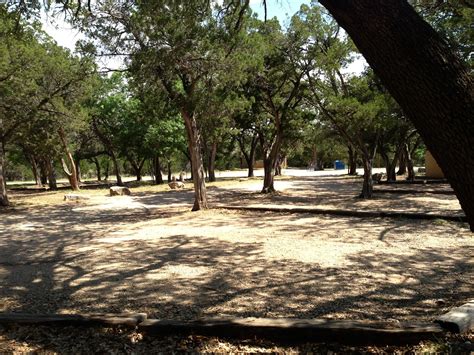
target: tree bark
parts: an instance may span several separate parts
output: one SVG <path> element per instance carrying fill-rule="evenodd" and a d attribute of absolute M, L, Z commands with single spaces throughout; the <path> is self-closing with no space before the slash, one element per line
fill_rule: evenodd
<path fill-rule="evenodd" d="M 9 199 L 8 199 L 6 183 L 4 167 L 5 165 L 5 153 L 4 142 L 1 142 L 0 151 L 0 206 L 9 206 Z"/>
<path fill-rule="evenodd" d="M 268 193 L 275 192 L 274 183 L 274 162 L 270 159 L 264 159 L 264 180 L 263 187 L 261 192 L 264 193 Z"/>
<path fill-rule="evenodd" d="M 407 117 L 412 121 L 430 151 L 440 166 L 455 192 L 466 215 L 472 232 L 474 232 L 474 153 L 474 116 L 474 99 L 473 80 L 468 69 L 457 55 L 450 49 L 448 45 L 415 11 L 406 0 L 320 0 L 321 4 L 327 8 L 337 21 L 348 33 L 367 61 L 402 108 Z"/>
<path fill-rule="evenodd" d="M 142 170 L 144 163 L 146 159 L 142 159 L 141 161 L 138 161 L 127 155 L 127 158 L 131 165 L 134 172 L 136 176 L 136 181 L 141 181 L 142 179 Z"/>
<path fill-rule="evenodd" d="M 350 146 L 348 147 L 349 162 L 348 175 L 357 175 L 357 152 Z"/>
<path fill-rule="evenodd" d="M 280 152 L 282 141 L 282 137 L 281 132 L 277 132 L 274 141 L 269 151 L 265 153 L 264 158 L 264 182 L 263 187 L 261 193 L 268 193 L 275 192 L 274 183 L 274 179 L 278 156 Z M 262 151 L 263 149 L 263 143 L 262 145 Z"/>
<path fill-rule="evenodd" d="M 41 184 L 44 185 L 48 184 L 48 172 L 47 161 L 46 163 L 47 158 L 43 157 L 42 156 L 39 160 L 39 164 L 40 178 Z"/>
<path fill-rule="evenodd" d="M 401 175 L 405 175 L 407 172 L 407 165 L 406 161 L 405 150 L 402 150 L 399 155 L 399 168 L 396 174 L 400 176 Z"/>
<path fill-rule="evenodd" d="M 407 143 L 405 143 L 404 146 L 404 154 L 407 170 L 408 174 L 407 179 L 409 181 L 413 181 L 415 180 L 415 176 L 413 160 L 412 159 L 410 150 Z"/>
<path fill-rule="evenodd" d="M 107 158 L 106 165 L 104 171 L 104 180 L 107 181 L 109 177 L 109 172 L 110 162 Z"/>
<path fill-rule="evenodd" d="M 96 168 L 96 173 L 97 181 L 101 181 L 101 169 L 99 159 L 98 161 L 97 157 L 93 157 L 92 160 Z"/>
<path fill-rule="evenodd" d="M 160 160 L 158 155 L 157 154 L 153 160 L 154 176 L 156 185 L 157 184 L 162 184 L 164 183 L 161 171 L 161 165 Z"/>
<path fill-rule="evenodd" d="M 32 153 L 29 157 L 29 160 L 31 165 L 34 181 L 35 179 L 35 183 L 38 187 L 42 187 L 43 186 L 41 178 L 37 160 L 33 154 Z"/>
<path fill-rule="evenodd" d="M 81 172 L 80 163 L 81 159 L 77 157 L 74 160 L 76 168 L 76 178 L 78 182 L 81 182 Z"/>
<path fill-rule="evenodd" d="M 243 155 L 247 165 L 248 171 L 248 177 L 254 177 L 254 169 L 255 155 L 256 149 L 258 142 L 258 138 L 257 134 L 252 135 L 252 140 L 250 146 L 250 150 L 248 154 L 245 148 L 244 139 L 242 138 L 238 138 L 237 140 L 239 144 L 240 149 Z"/>
<path fill-rule="evenodd" d="M 112 150 L 110 153 L 112 161 L 113 161 L 115 174 L 116 176 L 116 181 L 118 186 L 123 186 L 119 163 L 115 154 Z"/>
<path fill-rule="evenodd" d="M 384 162 L 385 167 L 386 171 L 387 179 L 388 182 L 392 182 L 396 181 L 396 154 L 392 161 L 390 159 L 386 151 L 384 150 L 380 150 L 380 155 L 381 155 Z"/>
<path fill-rule="evenodd" d="M 171 182 L 172 178 L 172 175 L 171 162 L 169 159 L 167 162 L 167 177 L 168 183 Z"/>
<path fill-rule="evenodd" d="M 208 161 L 209 183 L 210 182 L 214 182 L 216 181 L 215 172 L 215 162 L 217 151 L 217 143 L 212 143 Z"/>
<path fill-rule="evenodd" d="M 359 196 L 361 198 L 371 198 L 373 194 L 373 181 L 372 176 L 373 158 L 368 156 L 369 155 L 364 154 L 363 157 L 364 176 L 362 192 Z"/>
<path fill-rule="evenodd" d="M 53 163 L 52 159 L 47 158 L 45 161 L 48 177 L 48 181 L 49 189 L 52 190 L 57 190 L 57 186 L 56 173 L 54 166 L 54 161 Z"/>
<path fill-rule="evenodd" d="M 76 165 L 72 155 L 67 145 L 66 137 L 63 128 L 59 128 L 58 132 L 60 139 L 62 145 L 67 158 L 70 165 L 70 171 L 62 158 L 61 160 L 63 169 L 69 180 L 72 190 L 77 191 L 79 190 L 79 183 L 77 178 L 78 174 Z"/>
<path fill-rule="evenodd" d="M 200 133 L 197 124 L 196 119 L 193 114 L 190 113 L 182 108 L 181 113 L 185 123 L 188 141 L 188 145 L 191 161 L 191 168 L 194 187 L 194 191 L 195 197 L 192 211 L 195 211 L 208 208 L 207 193 L 205 183 L 204 170 L 200 142 L 201 144 Z"/>

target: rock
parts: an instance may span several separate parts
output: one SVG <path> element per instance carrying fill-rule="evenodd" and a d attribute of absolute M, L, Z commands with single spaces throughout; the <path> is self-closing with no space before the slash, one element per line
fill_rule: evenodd
<path fill-rule="evenodd" d="M 451 332 L 456 333 L 466 334 L 474 330 L 474 299 L 466 303 L 453 309 L 447 313 L 437 318 L 435 322 L 440 324 L 443 328 Z"/>
<path fill-rule="evenodd" d="M 372 175 L 372 178 L 375 183 L 379 183 L 382 179 L 386 177 L 386 175 L 382 173 L 376 173 Z"/>
<path fill-rule="evenodd" d="M 131 195 L 130 189 L 128 187 L 120 186 L 113 186 L 111 187 L 110 188 L 110 196 L 116 196 L 127 195 Z"/>
<path fill-rule="evenodd" d="M 81 200 L 87 200 L 91 199 L 87 196 L 82 195 L 78 194 L 65 194 L 64 197 L 64 201 L 73 201 L 78 202 Z"/>
<path fill-rule="evenodd" d="M 443 306 L 447 303 L 442 299 L 439 299 L 435 301 L 436 305 L 439 306 Z"/>
<path fill-rule="evenodd" d="M 177 181 L 173 181 L 168 184 L 171 189 L 181 189 L 185 187 L 185 184 L 183 182 Z"/>

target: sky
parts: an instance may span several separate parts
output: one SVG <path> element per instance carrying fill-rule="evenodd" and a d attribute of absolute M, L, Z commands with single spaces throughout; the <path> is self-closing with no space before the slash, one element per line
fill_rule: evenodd
<path fill-rule="evenodd" d="M 61 16 L 57 17 L 49 16 L 43 13 L 41 19 L 43 24 L 43 28 L 50 36 L 54 38 L 59 45 L 68 48 L 74 52 L 75 45 L 78 40 L 85 37 L 79 31 L 72 28 Z M 287 26 L 292 15 L 297 12 L 302 4 L 310 4 L 311 0 L 267 0 L 267 18 L 272 18 L 276 15 L 283 27 Z M 360 56 L 343 71 L 344 73 L 355 74 L 362 72 L 367 64 L 363 58 Z M 261 0 L 250 0 L 250 6 L 258 15 L 262 20 L 264 17 L 264 8 Z M 101 67 L 112 67 L 117 68 L 119 64 L 102 60 L 102 62 L 97 64 Z"/>

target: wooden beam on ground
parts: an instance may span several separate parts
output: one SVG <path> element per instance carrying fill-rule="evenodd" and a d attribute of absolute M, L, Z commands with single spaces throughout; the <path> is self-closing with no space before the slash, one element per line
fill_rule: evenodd
<path fill-rule="evenodd" d="M 149 319 L 142 322 L 138 325 L 138 330 L 147 334 L 160 335 L 167 335 L 176 334 L 213 336 L 227 338 L 266 339 L 281 343 L 322 342 L 335 342 L 347 344 L 411 344 L 435 338 L 443 335 L 443 330 L 438 324 L 399 324 L 363 321 L 332 320 L 320 319 L 297 319 L 279 318 L 275 319 L 263 318 L 234 318 L 230 319 L 213 319 L 190 321 L 182 321 Z"/>
<path fill-rule="evenodd" d="M 17 313 L 0 313 L 0 324 L 30 324 L 53 325 L 90 325 L 113 326 L 123 325 L 124 326 L 136 327 L 140 323 L 147 319 L 147 315 L 144 313 L 137 313 L 129 314 L 125 313 L 121 314 L 90 314 L 86 315 L 66 314 L 53 314 L 49 315 Z"/>
<path fill-rule="evenodd" d="M 264 206 L 221 206 L 223 205 L 214 207 L 219 209 L 252 211 L 269 212 L 292 213 L 303 213 L 329 215 L 333 215 L 350 217 L 373 218 L 395 218 L 418 219 L 432 220 L 439 219 L 460 222 L 467 222 L 466 216 L 460 215 L 446 215 L 422 213 L 418 213 L 391 211 L 370 211 L 352 210 L 330 209 L 323 209 L 314 207 Z"/>
<path fill-rule="evenodd" d="M 374 188 L 373 192 L 376 193 L 383 193 L 404 194 L 429 194 L 450 195 L 455 195 L 455 194 L 454 190 L 425 190 L 427 191 L 412 189 L 384 189 Z"/>
<path fill-rule="evenodd" d="M 445 329 L 451 332 L 464 334 L 474 330 L 474 300 L 471 301 L 459 307 L 453 309 L 447 313 L 437 318 L 435 322 L 441 325 Z"/>

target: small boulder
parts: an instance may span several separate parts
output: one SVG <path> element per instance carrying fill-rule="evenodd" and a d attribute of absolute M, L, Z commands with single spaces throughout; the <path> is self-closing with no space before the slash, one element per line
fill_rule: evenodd
<path fill-rule="evenodd" d="M 78 202 L 82 200 L 87 200 L 91 199 L 87 196 L 82 195 L 78 194 L 74 194 L 70 193 L 71 194 L 65 194 L 64 197 L 64 201 L 73 201 Z"/>
<path fill-rule="evenodd" d="M 120 186 L 111 186 L 109 192 L 110 190 L 110 196 L 116 196 L 127 195 L 131 195 L 130 189 L 128 187 Z"/>
<path fill-rule="evenodd" d="M 185 184 L 183 182 L 179 181 L 173 181 L 168 184 L 171 189 L 181 189 L 185 187 Z"/>
<path fill-rule="evenodd" d="M 386 178 L 386 175 L 382 173 L 376 173 L 372 175 L 372 178 L 375 183 L 380 183 L 380 181 L 384 178 Z"/>

